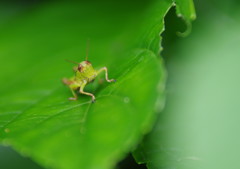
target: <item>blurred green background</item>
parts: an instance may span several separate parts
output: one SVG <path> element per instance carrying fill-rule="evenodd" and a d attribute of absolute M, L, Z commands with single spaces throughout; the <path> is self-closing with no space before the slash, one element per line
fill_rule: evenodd
<path fill-rule="evenodd" d="M 156 125 L 153 131 L 144 139 L 143 144 L 146 148 L 146 155 L 148 159 L 148 167 L 154 169 L 166 168 L 197 169 L 199 168 L 212 169 L 240 168 L 239 157 L 240 159 L 240 137 L 239 133 L 240 127 L 240 90 L 239 92 L 240 81 L 240 2 L 236 0 L 221 1 L 213 0 L 196 0 L 195 5 L 197 13 L 197 19 L 193 24 L 192 32 L 187 38 L 181 38 L 175 35 L 177 31 L 184 31 L 185 27 L 182 21 L 176 17 L 174 9 L 170 11 L 166 18 L 166 30 L 162 37 L 164 37 L 163 44 L 164 49 L 162 53 L 168 70 L 168 77 L 167 90 L 168 96 L 165 110 L 160 114 Z M 4 147 L 0 147 L 0 169 L 35 168 L 41 168 L 28 159 L 19 156 L 10 149 Z M 5 4 L 0 7 L 0 24 L 3 25 L 14 17 L 23 12 L 27 15 L 29 10 L 32 10 L 43 2 L 37 1 L 33 3 L 26 1 L 24 3 L 14 2 Z M 3 62 L 0 67 L 5 67 Z"/>

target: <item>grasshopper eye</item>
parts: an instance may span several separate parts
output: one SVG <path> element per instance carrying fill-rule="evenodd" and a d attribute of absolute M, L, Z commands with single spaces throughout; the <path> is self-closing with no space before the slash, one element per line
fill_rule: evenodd
<path fill-rule="evenodd" d="M 83 70 L 83 66 L 80 64 L 79 63 L 78 70 L 78 71 L 82 72 Z"/>

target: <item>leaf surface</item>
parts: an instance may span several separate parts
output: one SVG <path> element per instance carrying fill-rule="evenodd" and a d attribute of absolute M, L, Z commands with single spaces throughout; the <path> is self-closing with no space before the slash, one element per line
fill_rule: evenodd
<path fill-rule="evenodd" d="M 165 80 L 165 69 L 162 61 L 158 56 L 160 49 L 160 39 L 159 34 L 164 30 L 163 19 L 166 13 L 172 5 L 172 1 L 166 0 L 162 1 L 140 1 L 137 7 L 134 2 L 85 2 L 73 3 L 59 2 L 42 4 L 32 10 L 28 10 L 15 16 L 0 24 L 0 49 L 1 69 L 0 77 L 3 81 L 0 86 L 1 97 L 0 101 L 0 139 L 3 144 L 11 146 L 19 152 L 30 157 L 45 167 L 64 169 L 74 169 L 78 168 L 87 169 L 104 169 L 113 168 L 116 164 L 120 160 L 135 147 L 141 138 L 151 127 L 156 115 L 156 108 L 163 105 L 163 95 Z M 91 38 L 89 58 L 96 69 L 107 65 L 109 72 L 109 77 L 117 79 L 116 83 L 107 83 L 99 84 L 97 78 L 94 83 L 87 86 L 86 90 L 95 94 L 97 100 L 93 105 L 88 96 L 79 96 L 79 100 L 74 102 L 67 100 L 71 95 L 70 90 L 61 84 L 61 78 L 72 76 L 70 64 L 65 62 L 64 58 L 79 62 L 84 60 L 86 42 L 87 38 Z"/>

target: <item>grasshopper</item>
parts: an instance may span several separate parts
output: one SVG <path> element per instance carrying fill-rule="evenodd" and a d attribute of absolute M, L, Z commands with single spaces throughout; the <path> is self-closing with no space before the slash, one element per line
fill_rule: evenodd
<path fill-rule="evenodd" d="M 108 71 L 107 67 L 104 67 L 98 70 L 95 70 L 92 65 L 90 61 L 88 61 L 88 56 L 85 57 L 87 58 L 83 61 L 79 63 L 73 61 L 67 60 L 68 61 L 72 63 L 76 64 L 79 66 L 74 66 L 73 69 L 76 75 L 71 78 L 64 78 L 63 77 L 62 82 L 69 87 L 73 95 L 73 97 L 70 97 L 69 100 L 77 100 L 77 95 L 75 92 L 75 90 L 79 90 L 80 93 L 83 94 L 87 95 L 92 97 L 92 102 L 95 102 L 95 98 L 94 94 L 90 93 L 84 91 L 84 87 L 88 84 L 94 81 L 94 80 L 101 72 L 105 71 L 105 78 L 107 82 L 116 82 L 116 80 L 114 79 L 109 79 L 108 76 Z"/>

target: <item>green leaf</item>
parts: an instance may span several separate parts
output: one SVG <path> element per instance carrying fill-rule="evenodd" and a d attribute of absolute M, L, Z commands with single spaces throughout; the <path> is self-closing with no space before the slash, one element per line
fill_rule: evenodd
<path fill-rule="evenodd" d="M 194 4 L 192 0 L 174 0 L 176 4 L 177 13 L 178 17 L 182 17 L 184 19 L 188 22 L 190 22 L 196 19 L 195 9 Z"/>
<path fill-rule="evenodd" d="M 0 139 L 2 144 L 11 146 L 20 153 L 30 157 L 43 166 L 52 168 L 71 169 L 81 168 L 86 169 L 105 169 L 112 168 L 129 152 L 134 148 L 145 133 L 150 130 L 156 115 L 156 108 L 163 105 L 164 99 L 165 69 L 162 61 L 158 56 L 160 49 L 160 39 L 159 35 L 163 30 L 163 20 L 166 13 L 172 5 L 171 0 L 159 1 L 139 1 L 137 6 L 132 2 L 85 2 L 77 3 L 55 2 L 42 4 L 33 9 L 30 9 L 11 17 L 0 24 L 0 57 L 2 63 L 0 77 L 4 83 L 0 83 L 0 106 L 1 110 L 0 117 Z M 105 83 L 99 85 L 98 80 L 87 86 L 86 90 L 96 95 L 96 103 L 92 104 L 88 96 L 79 96 L 79 101 L 67 101 L 71 94 L 68 88 L 61 84 L 61 78 L 72 76 L 71 69 L 72 65 L 63 60 L 68 59 L 79 62 L 84 59 L 86 42 L 87 38 L 91 38 L 89 58 L 96 69 L 107 65 L 110 77 L 118 80 L 113 84 Z"/>
<path fill-rule="evenodd" d="M 157 126 L 151 134 L 144 140 L 141 143 L 138 147 L 133 153 L 133 155 L 135 159 L 139 164 L 146 163 L 147 163 L 147 167 L 150 169 L 155 169 L 165 167 L 165 163 L 169 162 L 170 161 L 165 161 L 164 157 L 165 157 L 163 154 L 159 155 L 159 152 L 163 152 L 166 150 L 158 150 L 162 148 L 162 142 L 158 141 L 162 139 L 162 135 L 168 135 L 162 132 L 159 128 L 163 127 L 162 126 L 161 124 L 162 120 L 158 118 Z M 180 33 L 180 35 L 186 36 L 187 35 L 191 32 L 191 23 L 196 17 L 194 5 L 192 0 L 175 0 L 177 16 L 183 18 L 187 25 L 187 29 L 184 33 Z M 173 153 L 169 151 L 171 156 L 172 153 L 174 157 L 174 151 Z M 160 112 L 161 110 L 162 109 L 157 110 Z"/>
<path fill-rule="evenodd" d="M 196 16 L 194 4 L 192 0 L 174 0 L 176 4 L 176 10 L 177 16 L 182 18 L 185 22 L 187 27 L 186 31 L 182 33 L 178 32 L 178 35 L 182 36 L 186 36 L 190 34 L 191 32 L 192 26 L 191 22 L 196 19 Z"/>

